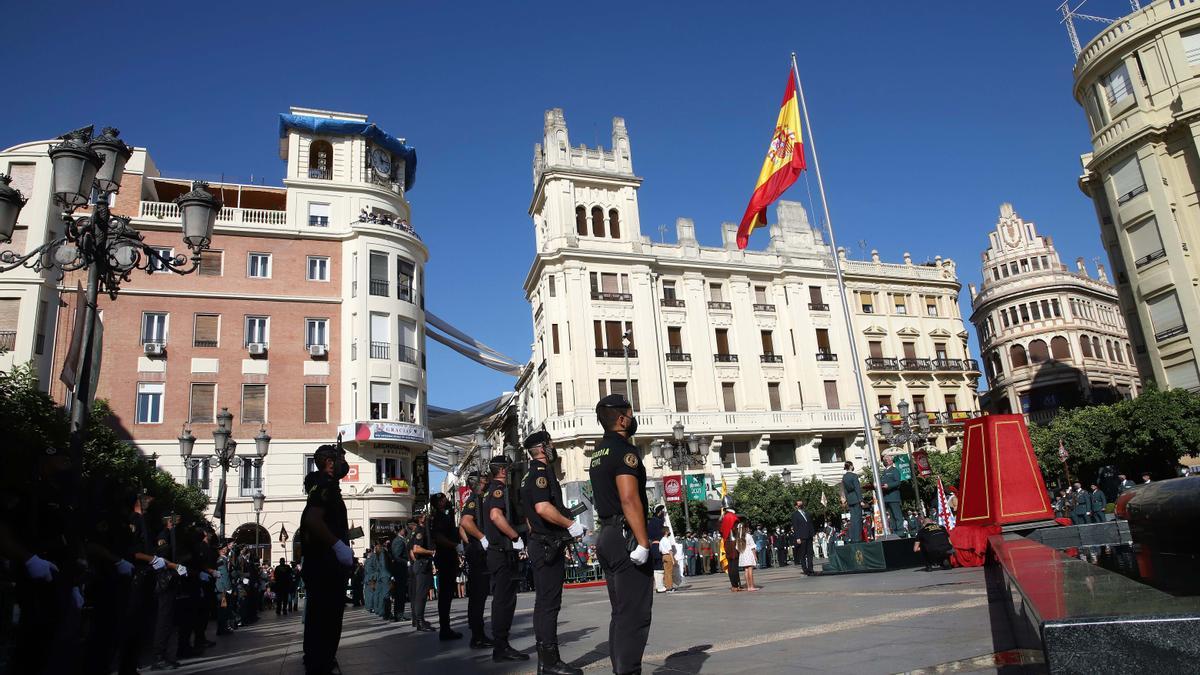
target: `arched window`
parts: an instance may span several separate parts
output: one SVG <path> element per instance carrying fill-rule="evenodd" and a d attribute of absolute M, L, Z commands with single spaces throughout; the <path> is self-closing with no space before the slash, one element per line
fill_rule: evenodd
<path fill-rule="evenodd" d="M 609 233 L 612 238 L 616 239 L 620 239 L 620 231 L 619 212 L 615 209 L 610 209 L 609 214 Z"/>
<path fill-rule="evenodd" d="M 1093 351 L 1095 358 L 1100 359 L 1104 358 L 1102 350 L 1100 341 L 1098 337 L 1092 337 Z"/>
<path fill-rule="evenodd" d="M 576 227 L 577 235 L 582 236 L 587 236 L 588 232 L 586 208 L 581 205 L 576 207 L 575 213 L 576 217 Z"/>
<path fill-rule="evenodd" d="M 1080 346 L 1083 357 L 1090 358 L 1094 355 L 1089 337 L 1085 335 L 1080 335 Z"/>
<path fill-rule="evenodd" d="M 1055 336 L 1051 342 L 1051 352 L 1053 360 L 1062 361 L 1068 361 L 1071 359 L 1069 343 L 1065 337 L 1061 336 Z"/>
<path fill-rule="evenodd" d="M 308 177 L 315 179 L 323 179 L 328 180 L 332 178 L 332 146 L 328 141 L 318 140 L 311 143 L 309 151 L 309 168 Z"/>
<path fill-rule="evenodd" d="M 1116 359 L 1117 363 L 1124 363 L 1124 359 L 1121 347 L 1121 343 L 1115 340 L 1113 343 L 1114 352 Z"/>
<path fill-rule="evenodd" d="M 604 237 L 604 214 L 602 209 L 598 206 L 591 208 L 592 228 L 592 232 L 593 236 L 600 237 Z"/>
<path fill-rule="evenodd" d="M 1128 364 L 1135 365 L 1136 363 L 1132 348 L 1129 343 L 1125 343 L 1125 348 L 1128 359 Z"/>
<path fill-rule="evenodd" d="M 1029 359 L 1034 364 L 1042 363 L 1050 359 L 1047 345 L 1045 341 L 1038 339 L 1031 342 L 1029 348 Z"/>
<path fill-rule="evenodd" d="M 1113 344 L 1111 340 L 1106 340 L 1106 344 L 1108 359 L 1110 361 L 1115 361 L 1116 359 L 1114 355 Z"/>
<path fill-rule="evenodd" d="M 1027 355 L 1024 347 L 1018 343 L 1010 347 L 1010 359 L 1012 367 L 1014 368 L 1024 367 L 1028 365 Z"/>

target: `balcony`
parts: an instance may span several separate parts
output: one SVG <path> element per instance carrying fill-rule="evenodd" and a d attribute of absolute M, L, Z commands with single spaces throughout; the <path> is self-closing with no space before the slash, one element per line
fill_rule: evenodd
<path fill-rule="evenodd" d="M 419 353 L 415 348 L 404 345 L 397 345 L 397 357 L 400 361 L 414 365 L 419 365 Z"/>
<path fill-rule="evenodd" d="M 593 291 L 590 296 L 594 300 L 621 302 L 632 302 L 632 295 L 628 293 L 601 292 Z"/>
<path fill-rule="evenodd" d="M 776 307 L 774 304 L 756 303 L 753 306 L 753 311 L 760 312 L 776 312 Z"/>
<path fill-rule="evenodd" d="M 214 348 L 218 347 L 218 340 L 193 339 L 193 348 Z M 0 349 L 4 349 L 2 333 L 0 334 Z"/>
<path fill-rule="evenodd" d="M 287 211 L 225 207 L 217 214 L 216 223 L 223 224 L 267 225 L 287 226 Z M 180 223 L 181 219 L 179 208 L 176 204 L 169 202 L 158 202 L 142 201 L 139 205 L 138 217 L 141 219 Z"/>
<path fill-rule="evenodd" d="M 691 354 L 682 352 L 667 352 L 665 355 L 665 360 L 669 362 L 691 362 Z"/>
<path fill-rule="evenodd" d="M 685 301 L 681 299 L 675 298 L 661 298 L 660 301 L 660 305 L 664 307 L 685 307 Z"/>
<path fill-rule="evenodd" d="M 619 358 L 623 357 L 627 354 L 624 349 L 611 349 L 597 348 L 595 352 L 596 357 L 611 358 Z M 631 358 L 636 358 L 638 353 L 636 349 L 628 349 L 628 356 Z"/>
<path fill-rule="evenodd" d="M 839 359 L 836 353 L 826 352 L 817 352 L 815 356 L 815 360 L 819 362 L 835 362 Z"/>
<path fill-rule="evenodd" d="M 717 353 L 719 354 L 714 354 L 714 362 L 722 363 L 734 363 L 738 362 L 738 356 L 735 354 Z"/>
<path fill-rule="evenodd" d="M 832 432 L 854 433 L 862 431 L 862 415 L 857 409 L 834 410 L 749 411 L 727 412 L 663 412 L 657 413 L 642 411 L 638 413 L 639 433 L 649 438 L 671 436 L 673 423 L 682 422 L 689 432 L 703 435 L 722 434 L 744 434 L 748 428 L 756 433 L 795 434 L 797 429 L 810 429 Z M 595 413 L 589 410 L 549 416 L 545 422 L 547 431 L 553 435 L 577 433 L 595 428 Z M 843 474 L 840 460 L 836 466 L 838 479 Z M 750 469 L 742 469 L 748 474 Z"/>
<path fill-rule="evenodd" d="M 389 294 L 389 282 L 385 279 L 369 279 L 369 295 L 376 296 L 387 297 Z"/>
<path fill-rule="evenodd" d="M 390 345 L 388 342 L 370 341 L 370 358 L 377 359 L 390 359 Z"/>
<path fill-rule="evenodd" d="M 1185 324 L 1180 324 L 1180 325 L 1155 333 L 1155 342 L 1161 342 L 1186 333 L 1187 329 Z"/>
<path fill-rule="evenodd" d="M 813 303 L 809 302 L 808 306 L 811 311 L 830 311 L 829 305 L 826 303 Z"/>
<path fill-rule="evenodd" d="M 978 361 L 974 359 L 963 359 L 961 363 L 962 363 L 962 370 L 969 372 L 981 372 Z"/>
<path fill-rule="evenodd" d="M 865 360 L 867 370 L 882 371 L 896 371 L 900 370 L 900 366 L 898 360 L 894 358 L 884 358 L 874 357 Z"/>
<path fill-rule="evenodd" d="M 760 362 L 765 363 L 783 363 L 783 356 L 781 355 L 770 353 L 772 354 L 764 354 L 760 355 Z"/>
<path fill-rule="evenodd" d="M 957 359 L 938 358 L 933 360 L 932 363 L 933 369 L 937 371 L 957 371 L 962 370 L 962 361 Z"/>
<path fill-rule="evenodd" d="M 731 310 L 731 303 L 723 301 L 708 301 L 707 305 L 709 309 L 726 310 Z"/>
<path fill-rule="evenodd" d="M 903 370 L 924 371 L 928 371 L 932 370 L 932 365 L 930 359 L 905 358 L 900 360 L 900 369 Z"/>
<path fill-rule="evenodd" d="M 332 180 L 332 173 L 329 169 L 310 168 L 308 171 L 308 178 L 313 179 L 328 180 Z"/>
<path fill-rule="evenodd" d="M 1138 258 L 1135 262 L 1135 267 L 1140 268 L 1156 260 L 1166 256 L 1165 249 L 1158 249 L 1160 250 Z"/>

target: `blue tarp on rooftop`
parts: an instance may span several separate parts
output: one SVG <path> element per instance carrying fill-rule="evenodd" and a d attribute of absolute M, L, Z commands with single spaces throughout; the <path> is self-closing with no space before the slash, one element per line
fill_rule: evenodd
<path fill-rule="evenodd" d="M 305 133 L 331 135 L 360 135 L 375 144 L 385 148 L 405 162 L 405 190 L 411 190 L 415 182 L 415 178 L 417 159 L 415 149 L 408 146 L 399 139 L 388 134 L 372 123 L 351 121 L 290 114 L 280 114 L 280 138 L 285 138 L 289 129 L 294 129 Z"/>

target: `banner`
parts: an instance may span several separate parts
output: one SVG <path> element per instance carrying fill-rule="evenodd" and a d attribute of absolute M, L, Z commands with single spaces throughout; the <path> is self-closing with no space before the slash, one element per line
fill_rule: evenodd
<path fill-rule="evenodd" d="M 471 488 L 468 486 L 457 486 L 457 503 L 456 507 L 459 512 L 461 512 L 465 503 L 471 494 Z"/>
<path fill-rule="evenodd" d="M 418 508 L 422 508 L 428 501 L 429 496 L 428 485 L 428 460 L 427 455 L 423 454 L 413 459 L 413 470 L 412 484 L 414 500 L 413 505 L 414 510 Z"/>
<path fill-rule="evenodd" d="M 704 474 L 688 474 L 686 477 L 686 490 L 689 500 L 694 501 L 704 501 L 707 497 L 707 489 L 708 477 Z"/>
<path fill-rule="evenodd" d="M 914 462 L 919 476 L 924 477 L 928 477 L 933 475 L 933 470 L 929 459 L 928 454 L 925 450 L 917 450 L 912 453 Z"/>
<path fill-rule="evenodd" d="M 665 501 L 677 503 L 682 501 L 682 476 L 677 474 L 663 476 L 663 488 Z"/>
<path fill-rule="evenodd" d="M 912 477 L 912 466 L 908 455 L 897 455 L 894 459 L 897 468 L 899 472 L 901 480 L 910 480 Z"/>

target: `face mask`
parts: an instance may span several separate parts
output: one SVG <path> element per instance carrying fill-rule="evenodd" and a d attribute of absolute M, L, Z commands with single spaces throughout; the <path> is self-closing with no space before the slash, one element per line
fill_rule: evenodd
<path fill-rule="evenodd" d="M 343 458 L 338 459 L 334 468 L 334 478 L 339 480 L 349 474 L 350 467 L 347 461 Z"/>
<path fill-rule="evenodd" d="M 626 429 L 627 436 L 632 437 L 634 436 L 638 427 L 638 422 L 636 416 L 629 416 L 629 424 Z"/>
<path fill-rule="evenodd" d="M 553 447 L 545 446 L 543 447 L 544 453 L 544 460 L 547 465 L 551 464 L 557 459 L 557 455 L 556 451 Z"/>

